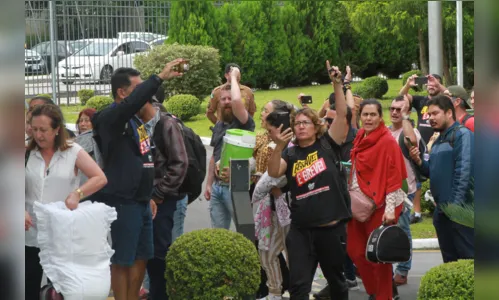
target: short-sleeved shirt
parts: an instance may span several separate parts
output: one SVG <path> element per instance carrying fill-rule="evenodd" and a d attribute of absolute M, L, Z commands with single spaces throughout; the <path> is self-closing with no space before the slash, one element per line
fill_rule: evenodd
<path fill-rule="evenodd" d="M 404 160 L 407 172 L 407 176 L 408 176 L 406 180 L 408 185 L 408 190 L 407 194 L 411 194 L 416 192 L 417 190 L 417 184 L 415 174 L 412 168 L 411 162 L 405 157 L 404 156 Z M 403 130 L 403 128 L 397 129 L 399 130 L 393 131 L 391 128 L 390 131 L 392 135 L 397 142 L 399 141 L 400 134 L 402 134 Z M 421 139 L 421 135 L 417 129 L 413 129 L 416 136 L 418 146 Z"/>
<path fill-rule="evenodd" d="M 345 221 L 351 219 L 350 201 L 348 195 L 347 187 L 341 176 L 340 170 L 334 161 L 321 144 L 321 139 L 324 139 L 331 147 L 330 151 L 335 151 L 339 159 L 340 148 L 328 134 L 325 134 L 312 145 L 304 148 L 297 146 L 290 147 L 283 151 L 282 158 L 286 161 L 287 165 L 286 175 L 291 193 L 291 219 L 293 225 L 304 228 L 313 228 L 328 224 L 334 221 Z M 294 149 L 294 154 L 290 155 L 290 149 Z"/>
<path fill-rule="evenodd" d="M 474 132 L 474 116 L 470 116 L 463 125 L 464 118 L 465 120 L 466 115 L 462 115 L 464 116 L 458 120 L 460 124 L 464 126 L 470 130 L 470 131 Z"/>
<path fill-rule="evenodd" d="M 429 122 L 429 118 L 428 107 L 427 103 L 430 99 L 426 96 L 421 96 L 415 95 L 413 97 L 412 106 L 416 109 L 418 117 L 418 124 L 417 128 L 419 131 L 423 140 L 424 140 L 427 145 L 430 140 L 431 136 L 433 135 L 434 131 Z"/>
<path fill-rule="evenodd" d="M 253 117 L 256 110 L 256 104 L 254 99 L 254 95 L 252 91 L 249 87 L 243 85 L 239 85 L 241 93 L 241 99 L 245 106 L 247 111 Z M 220 120 L 221 112 L 221 108 L 219 107 L 220 95 L 223 87 L 229 83 L 224 84 L 219 86 L 214 89 L 210 97 L 210 102 L 208 106 L 207 112 L 215 112 L 216 110 L 217 119 Z"/>
<path fill-rule="evenodd" d="M 246 123 L 242 124 L 235 116 L 232 123 L 227 123 L 220 121 L 217 122 L 214 127 L 212 136 L 210 146 L 214 147 L 213 154 L 216 163 L 219 159 L 220 160 L 223 143 L 223 138 L 225 134 L 228 129 L 238 129 L 250 131 L 255 131 L 255 123 L 252 117 L 248 114 L 248 119 Z"/>

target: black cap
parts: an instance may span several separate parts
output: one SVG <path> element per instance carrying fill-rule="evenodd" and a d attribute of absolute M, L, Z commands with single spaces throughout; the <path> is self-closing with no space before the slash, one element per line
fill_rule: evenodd
<path fill-rule="evenodd" d="M 225 74 L 229 73 L 231 68 L 234 67 L 238 68 L 241 72 L 241 68 L 239 67 L 240 66 L 234 63 L 228 63 L 225 67 Z"/>
<path fill-rule="evenodd" d="M 436 74 L 430 74 L 437 79 L 440 83 L 442 83 L 442 79 L 440 75 Z"/>

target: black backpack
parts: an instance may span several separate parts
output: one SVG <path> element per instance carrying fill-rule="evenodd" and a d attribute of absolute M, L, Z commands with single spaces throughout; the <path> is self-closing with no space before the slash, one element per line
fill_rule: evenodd
<path fill-rule="evenodd" d="M 207 156 L 206 149 L 200 137 L 192 129 L 188 127 L 179 119 L 168 113 L 164 113 L 169 117 L 175 119 L 179 126 L 183 134 L 183 138 L 188 158 L 188 169 L 184 180 L 179 190 L 179 194 L 188 194 L 188 203 L 190 204 L 200 196 L 202 192 L 202 185 L 204 181 L 206 173 L 206 158 Z"/>
<path fill-rule="evenodd" d="M 403 132 L 399 135 L 399 137 L 398 142 L 404 156 L 404 157 L 408 159 L 410 163 L 416 179 L 419 182 L 424 182 L 429 179 L 427 177 L 423 175 L 422 175 L 420 171 L 418 166 L 415 163 L 410 156 L 409 151 L 410 151 L 405 144 L 404 139 L 405 138 Z M 418 145 L 420 153 L 420 157 L 423 162 L 424 159 L 424 154 L 427 153 L 427 146 L 425 141 L 421 138 Z"/>

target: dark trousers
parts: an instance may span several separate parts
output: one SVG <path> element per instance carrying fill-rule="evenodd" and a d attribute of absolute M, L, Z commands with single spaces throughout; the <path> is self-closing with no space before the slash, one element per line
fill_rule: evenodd
<path fill-rule="evenodd" d="M 25 300 L 39 300 L 40 296 L 41 285 L 41 281 L 43 276 L 43 270 L 40 264 L 40 260 L 39 255 L 40 249 L 33 247 L 29 247 L 25 246 Z"/>
<path fill-rule="evenodd" d="M 341 224 L 334 227 L 310 228 L 298 228 L 292 224 L 286 240 L 289 257 L 290 283 L 289 291 L 291 296 L 290 300 L 303 300 L 308 299 L 318 262 L 327 281 L 330 288 L 330 292 L 333 299 L 344 300 L 348 300 L 348 287 L 343 272 L 343 267 L 346 257 L 346 252 L 343 243 L 346 233 L 345 225 Z"/>
<path fill-rule="evenodd" d="M 435 227 L 444 263 L 449 262 L 456 261 L 459 259 L 474 259 L 474 229 L 456 223 L 451 220 L 443 213 L 436 209 L 434 213 L 433 220 L 434 227 Z"/>
<path fill-rule="evenodd" d="M 154 258 L 148 261 L 147 266 L 147 270 L 150 280 L 149 300 L 168 300 L 169 298 L 166 292 L 166 281 L 165 277 L 166 261 L 166 255 L 172 242 L 172 231 L 174 223 L 173 217 L 176 209 L 177 202 L 173 200 L 164 200 L 163 203 L 157 205 L 158 208 L 156 216 L 153 221 Z"/>

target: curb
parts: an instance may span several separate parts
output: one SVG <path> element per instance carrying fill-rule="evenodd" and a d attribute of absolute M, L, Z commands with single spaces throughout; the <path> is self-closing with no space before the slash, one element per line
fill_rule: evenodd
<path fill-rule="evenodd" d="M 413 239 L 412 241 L 412 245 L 413 249 L 417 250 L 432 249 L 439 249 L 439 245 L 438 240 L 437 238 L 430 238 L 428 239 Z"/>

